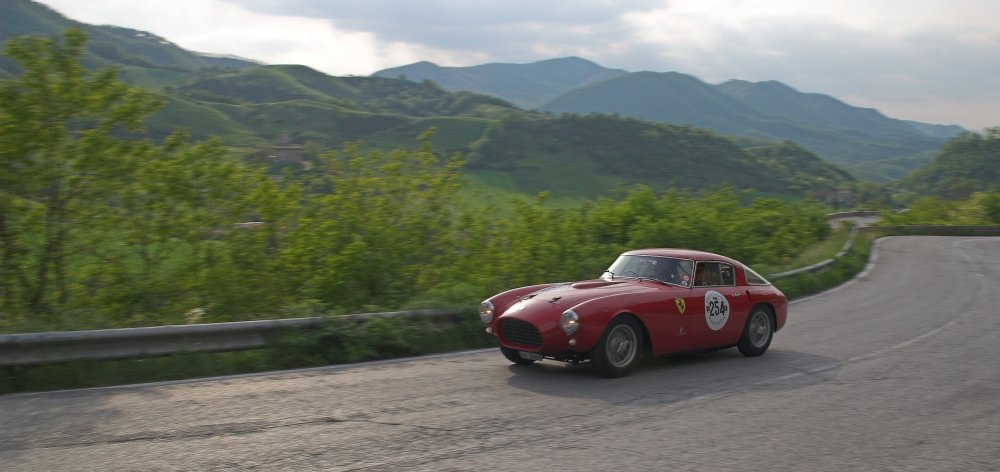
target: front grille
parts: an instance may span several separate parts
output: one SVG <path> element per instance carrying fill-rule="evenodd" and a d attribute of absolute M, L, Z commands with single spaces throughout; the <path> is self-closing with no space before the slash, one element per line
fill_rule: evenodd
<path fill-rule="evenodd" d="M 542 339 L 538 330 L 530 323 L 516 319 L 506 318 L 502 318 L 500 325 L 501 336 L 507 343 L 531 347 L 540 347 L 542 344 Z"/>

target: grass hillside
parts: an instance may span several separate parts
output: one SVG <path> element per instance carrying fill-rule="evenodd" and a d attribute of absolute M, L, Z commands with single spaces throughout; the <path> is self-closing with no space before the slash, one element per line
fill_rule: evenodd
<path fill-rule="evenodd" d="M 280 141 L 303 142 L 312 141 L 326 148 L 338 148 L 348 141 L 365 141 L 379 149 L 398 145 L 413 146 L 417 135 L 431 127 L 437 127 L 439 144 L 444 149 L 463 149 L 480 137 L 491 120 L 512 113 L 520 113 L 514 106 L 495 98 L 468 93 L 448 93 L 433 85 L 391 79 L 360 77 L 332 77 L 303 66 L 261 66 L 237 71 L 202 72 L 192 82 L 167 89 L 168 107 L 151 119 L 151 127 L 165 132 L 171 128 L 187 127 L 197 139 L 218 134 L 225 142 L 240 145 L 262 145 Z M 197 109 L 206 110 L 204 114 L 195 113 Z"/>
<path fill-rule="evenodd" d="M 469 169 L 472 174 L 495 172 L 509 174 L 522 192 L 533 193 L 548 190 L 564 196 L 590 196 L 607 193 L 634 183 L 642 183 L 655 188 L 678 187 L 692 189 L 712 188 L 725 185 L 783 195 L 803 195 L 811 189 L 828 188 L 854 180 L 850 175 L 791 143 L 745 150 L 732 141 L 710 131 L 684 126 L 663 125 L 605 115 L 565 115 L 558 117 L 534 117 L 530 119 L 505 120 L 490 130 L 485 138 L 474 147 L 469 155 Z"/>
<path fill-rule="evenodd" d="M 251 104 L 276 103 L 294 100 L 307 100 L 321 102 L 348 110 L 396 114 L 422 117 L 444 115 L 486 116 L 500 112 L 517 110 L 512 105 L 496 98 L 468 93 L 449 93 L 430 83 L 421 84 L 392 79 L 361 77 L 336 77 L 327 75 L 304 66 L 279 65 L 258 67 L 206 76 L 176 89 L 178 93 L 202 100 L 236 104 Z"/>

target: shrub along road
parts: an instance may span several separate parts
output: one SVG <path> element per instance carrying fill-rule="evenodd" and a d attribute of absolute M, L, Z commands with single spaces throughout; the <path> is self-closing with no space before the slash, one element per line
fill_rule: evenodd
<path fill-rule="evenodd" d="M 1000 291 L 1000 238 L 942 237 L 896 237 L 881 241 L 876 266 L 845 287 L 792 304 L 788 326 L 777 334 L 770 352 L 759 358 L 744 358 L 733 350 L 647 360 L 631 377 L 607 381 L 588 369 L 550 362 L 512 367 L 494 350 L 209 380 L 86 390 L 0 396 L 0 461 L 6 470 L 395 470 L 674 469 L 842 470 L 847 469 L 990 470 L 1000 461 L 1000 387 L 1000 325 L 992 295 Z"/>

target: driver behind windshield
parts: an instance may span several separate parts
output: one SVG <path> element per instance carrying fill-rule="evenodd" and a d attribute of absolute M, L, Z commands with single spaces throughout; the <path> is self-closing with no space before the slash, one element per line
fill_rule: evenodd
<path fill-rule="evenodd" d="M 666 258 L 661 258 L 655 262 L 656 266 L 656 278 L 662 282 L 685 287 L 689 286 L 690 277 L 688 274 L 688 261 Z"/>

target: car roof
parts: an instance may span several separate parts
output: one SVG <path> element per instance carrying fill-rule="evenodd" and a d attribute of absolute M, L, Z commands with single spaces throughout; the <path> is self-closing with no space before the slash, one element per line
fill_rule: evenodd
<path fill-rule="evenodd" d="M 689 259 L 697 261 L 702 261 L 706 260 L 713 261 L 722 261 L 731 263 L 735 265 L 741 263 L 728 257 L 709 252 L 686 249 L 670 248 L 649 248 L 627 251 L 622 255 L 643 255 Z"/>

